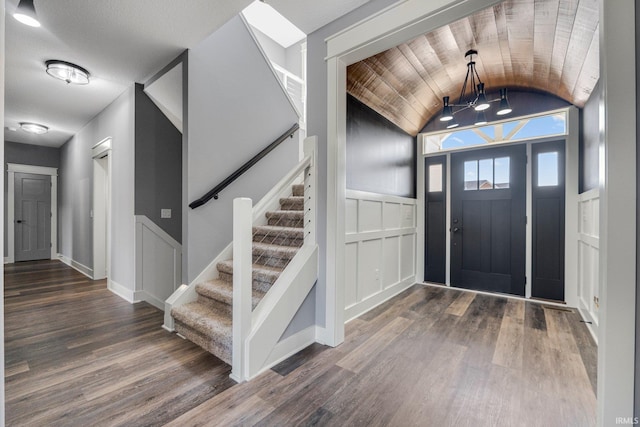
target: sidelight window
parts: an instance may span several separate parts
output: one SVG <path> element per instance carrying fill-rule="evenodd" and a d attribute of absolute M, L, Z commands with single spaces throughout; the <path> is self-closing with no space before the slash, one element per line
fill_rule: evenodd
<path fill-rule="evenodd" d="M 537 154 L 537 183 L 538 187 L 558 186 L 559 182 L 559 171 L 558 152 L 542 152 Z"/>
<path fill-rule="evenodd" d="M 429 185 L 428 192 L 441 192 L 443 189 L 443 171 L 442 164 L 433 164 L 429 166 L 429 182 L 428 180 Z"/>

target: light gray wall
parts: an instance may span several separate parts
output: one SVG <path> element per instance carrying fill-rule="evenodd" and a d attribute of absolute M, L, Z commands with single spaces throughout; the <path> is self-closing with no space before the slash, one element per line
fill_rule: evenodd
<path fill-rule="evenodd" d="M 112 137 L 112 151 L 111 156 L 112 172 L 111 265 L 111 280 L 133 291 L 134 287 L 134 159 L 135 155 L 134 114 L 134 87 L 132 86 L 90 122 L 79 132 L 61 147 L 59 210 L 59 249 L 60 253 L 88 267 L 93 268 L 92 246 L 93 242 L 91 216 L 93 189 L 93 172 L 92 147 L 107 137 Z"/>
<path fill-rule="evenodd" d="M 58 168 L 60 167 L 60 148 L 38 146 L 34 145 L 5 141 L 4 146 L 5 157 L 4 180 L 4 214 L 7 219 L 7 197 L 8 189 L 7 164 L 9 163 Z M 8 253 L 7 238 L 7 224 L 4 220 L 4 253 Z"/>
<path fill-rule="evenodd" d="M 395 3 L 395 0 L 372 0 L 357 9 L 310 34 L 307 38 L 307 135 L 318 135 L 318 193 L 317 239 L 320 249 L 320 265 L 318 282 L 316 286 L 316 325 L 325 326 L 324 308 L 326 304 L 325 298 L 326 280 L 326 253 L 327 190 L 326 186 L 327 176 L 327 152 L 326 148 L 327 134 L 327 85 L 327 65 L 325 59 L 327 53 L 325 39 L 330 36 L 383 9 Z"/>
<path fill-rule="evenodd" d="M 599 187 L 599 160 L 600 128 L 599 109 L 602 98 L 602 92 L 601 85 L 598 83 L 595 87 L 588 101 L 584 107 L 580 112 L 581 125 L 580 130 L 580 181 L 579 189 L 580 193 Z"/>
<path fill-rule="evenodd" d="M 146 216 L 176 240 L 181 243 L 182 227 L 182 135 L 178 130 L 149 97 L 144 93 L 142 85 L 136 84 L 135 89 L 135 214 Z M 172 213 L 171 218 L 161 218 L 161 209 L 171 209 Z"/>
<path fill-rule="evenodd" d="M 252 32 L 253 30 L 254 35 L 267 56 L 269 60 L 277 64 L 282 67 L 286 68 L 286 49 L 271 38 L 265 34 L 255 27 L 251 27 Z"/>
<path fill-rule="evenodd" d="M 235 17 L 190 51 L 188 63 L 188 122 L 186 126 L 188 137 L 188 158 L 184 173 L 189 203 L 202 196 L 297 122 L 298 117 L 241 18 Z M 287 140 L 222 192 L 218 200 L 211 200 L 208 204 L 187 212 L 187 236 L 182 236 L 187 246 L 187 279 L 190 283 L 232 239 L 232 202 L 235 197 L 250 197 L 256 204 L 298 161 L 298 145 L 296 137 Z"/>
<path fill-rule="evenodd" d="M 302 46 L 306 41 L 306 39 L 292 45 L 285 50 L 285 63 L 284 68 L 301 78 L 303 78 L 303 64 L 304 58 L 302 55 Z"/>

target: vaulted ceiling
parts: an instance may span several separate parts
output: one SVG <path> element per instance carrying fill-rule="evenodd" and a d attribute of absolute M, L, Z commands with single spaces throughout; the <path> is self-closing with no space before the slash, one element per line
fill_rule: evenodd
<path fill-rule="evenodd" d="M 415 135 L 436 115 L 442 111 L 442 97 L 449 95 L 453 103 L 458 98 L 467 69 L 464 54 L 470 49 L 476 49 L 480 54 L 474 58 L 479 75 L 486 86 L 489 98 L 496 98 L 498 89 L 503 87 L 546 92 L 557 96 L 579 107 L 584 106 L 599 78 L 599 10 L 597 0 L 506 0 L 506 1 L 423 35 L 403 44 L 349 66 L 347 72 L 347 92 L 395 124 L 409 134 Z"/>

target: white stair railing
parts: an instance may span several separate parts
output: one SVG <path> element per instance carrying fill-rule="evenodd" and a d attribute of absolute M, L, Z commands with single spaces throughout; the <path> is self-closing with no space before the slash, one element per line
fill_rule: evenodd
<path fill-rule="evenodd" d="M 302 302 L 300 288 L 310 289 L 317 278 L 316 217 L 316 171 L 315 164 L 317 145 L 317 136 L 306 138 L 304 145 L 304 159 L 289 173 L 253 208 L 251 198 L 235 198 L 233 208 L 233 325 L 232 370 L 231 377 L 239 383 L 254 377 L 263 367 L 271 348 L 261 346 L 249 345 L 257 333 L 261 334 L 270 333 L 271 337 L 260 337 L 260 341 L 274 345 L 284 330 L 280 330 L 294 315 Z M 252 229 L 254 221 L 276 205 L 279 197 L 287 187 L 291 187 L 299 178 L 303 173 L 304 193 L 304 243 L 298 254 L 286 268 L 299 272 L 283 272 L 257 307 L 252 312 L 252 269 L 253 259 L 252 248 L 253 234 Z M 278 324 L 279 328 L 264 328 L 264 324 L 269 321 L 273 324 Z M 300 279 L 310 283 L 301 284 L 299 289 L 290 289 L 297 286 Z M 249 353 L 253 350 L 265 353 L 258 355 Z M 282 312 L 283 305 L 287 306 L 286 314 Z M 272 315 L 277 306 L 280 312 Z M 292 304 L 283 304 L 289 298 Z"/>

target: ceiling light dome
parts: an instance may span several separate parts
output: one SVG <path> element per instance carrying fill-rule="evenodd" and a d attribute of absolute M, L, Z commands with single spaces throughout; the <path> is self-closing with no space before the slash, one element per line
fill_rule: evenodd
<path fill-rule="evenodd" d="M 15 19 L 24 24 L 33 27 L 40 27 L 41 25 L 37 18 L 34 4 L 32 0 L 21 0 L 19 3 L 17 8 L 13 15 Z"/>
<path fill-rule="evenodd" d="M 20 127 L 23 131 L 34 134 L 39 135 L 47 133 L 49 129 L 48 127 L 40 124 L 28 122 L 20 122 Z"/>
<path fill-rule="evenodd" d="M 49 60 L 45 62 L 47 75 L 48 74 L 53 77 L 64 81 L 68 84 L 73 84 L 84 85 L 89 83 L 89 72 L 84 68 L 69 62 L 58 60 Z"/>

